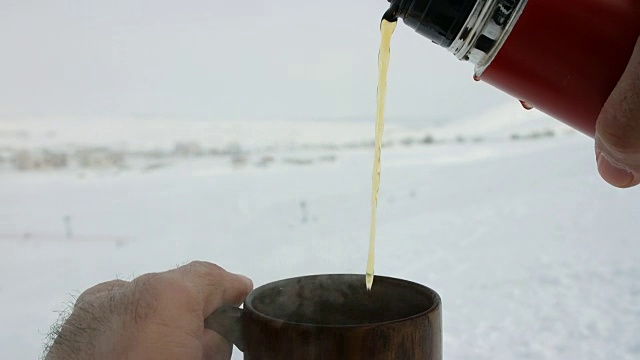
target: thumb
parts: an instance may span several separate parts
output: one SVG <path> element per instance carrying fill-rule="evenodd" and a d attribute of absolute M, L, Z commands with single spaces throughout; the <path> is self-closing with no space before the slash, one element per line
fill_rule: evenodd
<path fill-rule="evenodd" d="M 640 36 L 629 62 L 621 78 L 603 107 L 596 124 L 595 147 L 598 170 L 603 179 L 615 187 L 626 188 L 640 184 Z"/>

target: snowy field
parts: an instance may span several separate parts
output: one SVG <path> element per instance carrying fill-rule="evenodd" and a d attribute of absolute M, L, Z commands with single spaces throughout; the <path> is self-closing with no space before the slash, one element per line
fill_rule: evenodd
<path fill-rule="evenodd" d="M 161 271 L 193 259 L 207 260 L 252 278 L 256 286 L 282 278 L 315 273 L 365 272 L 368 239 L 373 123 L 328 123 L 280 122 L 242 123 L 153 121 L 148 119 L 124 122 L 47 120 L 0 121 L 0 303 L 5 311 L 0 316 L 0 359 L 35 359 L 40 355 L 44 336 L 64 305 L 85 288 L 116 277 L 131 278 L 149 271 Z M 515 103 L 480 116 L 437 127 L 403 128 L 390 118 L 383 157 L 376 273 L 417 281 L 436 289 L 443 297 L 445 358 L 449 360 L 554 359 L 640 359 L 640 246 L 638 221 L 640 189 L 620 190 L 608 186 L 597 176 L 591 140 L 533 112 L 524 112 Z"/>

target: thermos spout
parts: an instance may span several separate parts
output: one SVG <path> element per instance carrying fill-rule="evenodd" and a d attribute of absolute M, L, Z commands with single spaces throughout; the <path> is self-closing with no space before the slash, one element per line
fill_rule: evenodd
<path fill-rule="evenodd" d="M 398 21 L 398 7 L 399 1 L 394 1 L 390 0 L 388 1 L 392 4 L 389 8 L 389 10 L 385 11 L 384 15 L 382 15 L 382 20 L 386 20 L 389 22 L 394 22 Z"/>
<path fill-rule="evenodd" d="M 391 18 L 402 18 L 404 23 L 420 34 L 428 38 L 436 44 L 446 48 L 450 46 L 461 31 L 470 14 L 479 0 L 388 0 L 392 4 L 383 19 L 387 16 Z"/>
<path fill-rule="evenodd" d="M 385 20 L 389 22 L 396 22 L 398 19 L 397 13 L 399 8 L 400 1 L 396 0 L 388 0 L 390 4 L 391 4 L 389 9 L 385 12 L 381 20 Z"/>

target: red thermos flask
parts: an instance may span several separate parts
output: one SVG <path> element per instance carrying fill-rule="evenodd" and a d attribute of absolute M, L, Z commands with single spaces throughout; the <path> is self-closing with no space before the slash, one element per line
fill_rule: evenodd
<path fill-rule="evenodd" d="M 449 50 L 460 60 L 467 61 L 475 65 L 475 79 L 486 82 L 589 136 L 594 137 L 596 120 L 603 106 L 625 69 L 640 33 L 640 0 L 389 0 L 392 5 L 385 15 L 388 21 L 400 18 L 407 25 L 436 44 Z"/>

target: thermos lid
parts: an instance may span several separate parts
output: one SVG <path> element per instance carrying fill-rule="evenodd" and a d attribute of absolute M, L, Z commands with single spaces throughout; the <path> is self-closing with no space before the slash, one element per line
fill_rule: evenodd
<path fill-rule="evenodd" d="M 430 39 L 435 43 L 443 47 L 448 48 L 452 43 L 457 35 L 458 35 L 478 0 L 387 0 L 392 4 L 390 9 L 384 17 L 391 17 L 391 13 L 397 17 L 402 18 L 405 24 L 412 28 L 420 34 Z"/>

